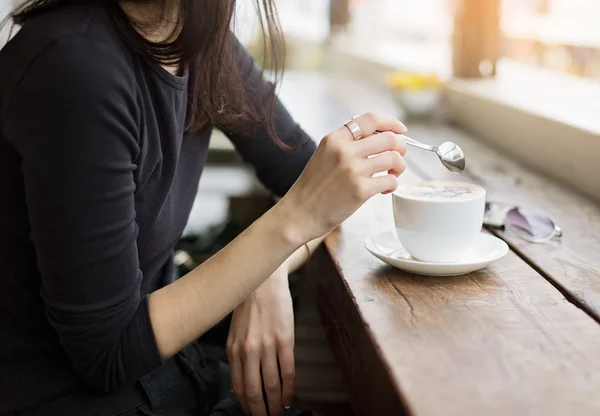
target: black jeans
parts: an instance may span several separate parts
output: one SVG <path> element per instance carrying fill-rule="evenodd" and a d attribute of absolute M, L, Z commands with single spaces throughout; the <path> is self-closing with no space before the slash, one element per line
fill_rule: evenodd
<path fill-rule="evenodd" d="M 186 348 L 155 371 L 143 377 L 135 383 L 110 394 L 99 394 L 86 389 L 82 389 L 44 404 L 37 408 L 24 412 L 22 416 L 181 416 L 240 416 L 244 415 L 240 404 L 231 392 L 228 366 L 220 360 L 209 356 L 201 346 L 195 343 Z M 285 416 L 309 416 L 313 414 L 306 405 L 297 401 L 285 412 Z"/>

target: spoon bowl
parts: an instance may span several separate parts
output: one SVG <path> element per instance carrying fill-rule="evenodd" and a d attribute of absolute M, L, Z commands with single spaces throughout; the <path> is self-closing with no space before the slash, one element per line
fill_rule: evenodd
<path fill-rule="evenodd" d="M 465 168 L 465 156 L 463 151 L 459 146 L 452 142 L 445 142 L 435 148 L 435 152 L 438 156 L 444 166 L 448 169 L 453 172 L 462 172 Z"/>
<path fill-rule="evenodd" d="M 436 153 L 443 165 L 452 172 L 457 173 L 462 172 L 465 168 L 465 155 L 461 148 L 453 142 L 445 142 L 438 146 L 431 146 L 420 142 L 405 135 L 401 135 L 407 144 L 424 150 Z"/>

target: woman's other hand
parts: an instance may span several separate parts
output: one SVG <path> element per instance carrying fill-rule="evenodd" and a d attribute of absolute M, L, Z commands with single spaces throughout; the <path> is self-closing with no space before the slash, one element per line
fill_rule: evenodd
<path fill-rule="evenodd" d="M 285 406 L 291 405 L 294 397 L 294 379 L 295 375 L 294 354 L 294 316 L 291 296 L 288 284 L 288 271 L 284 264 L 251 295 L 239 306 L 234 310 L 227 345 L 227 351 L 231 369 L 232 387 L 245 412 L 254 416 L 266 416 L 267 405 L 271 416 L 281 415 Z M 263 383 L 267 399 L 266 404 L 263 395 Z"/>

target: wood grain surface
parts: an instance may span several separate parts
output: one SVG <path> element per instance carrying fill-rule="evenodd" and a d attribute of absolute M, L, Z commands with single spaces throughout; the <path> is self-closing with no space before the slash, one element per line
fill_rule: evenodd
<path fill-rule="evenodd" d="M 389 197 L 377 197 L 362 208 L 326 242 L 326 252 L 316 259 L 315 272 L 321 279 L 320 304 L 330 341 L 347 377 L 352 402 L 358 415 L 388 415 L 404 413 L 414 415 L 600 415 L 600 326 L 583 311 L 571 303 L 545 279 L 513 252 L 487 269 L 464 277 L 448 278 L 417 277 L 389 267 L 371 256 L 362 246 L 365 237 L 393 227 Z"/>

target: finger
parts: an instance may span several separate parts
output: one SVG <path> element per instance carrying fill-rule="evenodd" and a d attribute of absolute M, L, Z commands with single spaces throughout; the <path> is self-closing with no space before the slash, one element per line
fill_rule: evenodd
<path fill-rule="evenodd" d="M 390 151 L 365 160 L 362 162 L 365 166 L 364 168 L 367 174 L 371 176 L 377 173 L 386 172 L 386 173 L 391 170 L 400 174 L 407 168 L 403 157 L 397 151 Z"/>
<path fill-rule="evenodd" d="M 361 138 L 367 137 L 378 131 L 381 132 L 391 131 L 398 134 L 404 134 L 407 130 L 406 126 L 393 116 L 385 114 L 366 113 L 351 120 L 357 124 L 361 132 Z M 334 132 L 334 136 L 342 138 L 348 141 L 356 141 L 352 133 L 348 127 L 344 125 Z"/>
<path fill-rule="evenodd" d="M 376 132 L 386 132 L 388 131 L 399 134 L 404 134 L 407 130 L 406 126 L 395 117 L 388 114 L 372 113 L 368 112 L 353 119 L 360 127 L 363 138 L 370 136 Z"/>
<path fill-rule="evenodd" d="M 228 356 L 230 367 L 232 386 L 233 391 L 241 406 L 245 413 L 249 414 L 249 407 L 246 400 L 246 395 L 244 385 L 243 364 L 241 356 L 238 348 L 235 346 L 228 350 Z"/>
<path fill-rule="evenodd" d="M 392 170 L 390 170 L 387 172 L 389 175 L 393 175 L 397 178 L 401 175 L 401 171 L 400 173 Z M 385 195 L 389 194 L 393 192 L 392 190 L 387 190 L 383 192 L 381 192 L 381 194 Z"/>
<path fill-rule="evenodd" d="M 257 349 L 249 348 L 245 354 L 243 363 L 244 371 L 245 396 L 250 412 L 254 416 L 266 416 L 266 410 L 262 392 L 262 383 L 260 371 L 260 356 Z"/>
<path fill-rule="evenodd" d="M 388 172 L 386 173 L 393 175 L 397 178 L 404 172 L 402 170 L 402 172 L 394 170 L 388 170 Z"/>
<path fill-rule="evenodd" d="M 379 176 L 367 179 L 367 185 L 368 193 L 372 196 L 381 193 L 386 194 L 395 191 L 398 187 L 398 181 L 396 176 L 392 174 L 386 174 L 388 175 Z"/>
<path fill-rule="evenodd" d="M 354 145 L 358 154 L 365 157 L 385 152 L 386 151 L 396 151 L 403 156 L 406 155 L 407 147 L 403 137 L 393 132 L 382 132 L 384 133 L 374 134 L 358 141 Z"/>
<path fill-rule="evenodd" d="M 262 358 L 262 372 L 264 387 L 266 392 L 269 411 L 271 416 L 281 415 L 283 407 L 281 395 L 282 395 L 278 364 L 277 363 L 277 352 L 274 347 L 265 351 Z"/>
<path fill-rule="evenodd" d="M 282 378 L 283 387 L 282 385 L 282 401 L 284 406 L 287 407 L 291 406 L 295 395 L 295 365 L 293 344 L 291 345 L 283 345 L 278 348 L 280 373 Z"/>

